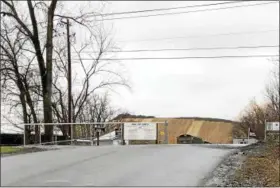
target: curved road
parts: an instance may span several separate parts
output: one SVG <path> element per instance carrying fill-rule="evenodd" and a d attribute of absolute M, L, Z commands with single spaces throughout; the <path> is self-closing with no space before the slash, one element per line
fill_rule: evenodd
<path fill-rule="evenodd" d="M 26 154 L 1 158 L 1 186 L 195 186 L 199 185 L 204 178 L 209 175 L 223 158 L 233 150 L 227 149 L 210 148 L 191 145 L 143 145 L 141 146 L 105 146 L 97 147 L 83 146 L 50 151 Z"/>

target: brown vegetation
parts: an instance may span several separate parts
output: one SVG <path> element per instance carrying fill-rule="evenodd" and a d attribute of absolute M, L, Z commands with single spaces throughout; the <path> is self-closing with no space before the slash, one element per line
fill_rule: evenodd
<path fill-rule="evenodd" d="M 265 90 L 265 97 L 266 101 L 262 104 L 258 104 L 256 100 L 254 99 L 253 99 L 241 114 L 239 120 L 241 123 L 241 127 L 245 128 L 243 129 L 248 129 L 248 126 L 255 133 L 258 139 L 264 139 L 265 121 L 269 122 L 278 121 L 279 121 L 280 114 L 279 103 L 280 102 L 279 97 L 280 88 L 279 83 L 279 60 L 275 63 L 275 67 L 273 71 L 272 72 L 270 83 L 267 84 Z"/>
<path fill-rule="evenodd" d="M 235 173 L 236 180 L 242 184 L 247 184 L 251 186 L 265 187 L 267 186 L 276 187 L 280 187 L 279 170 L 279 156 L 280 152 L 279 137 L 279 132 L 266 132 L 266 139 L 263 145 L 264 149 L 265 150 L 259 151 L 256 147 L 253 152 L 259 154 L 248 155 L 244 163 L 240 169 Z M 280 116 L 280 112 L 279 105 L 280 100 L 279 93 L 280 95 L 279 76 L 279 60 L 278 60 L 274 69 L 270 83 L 266 87 L 265 94 L 266 100 L 264 104 L 260 105 L 254 100 L 250 103 L 246 109 L 241 113 L 240 119 L 242 127 L 246 128 L 250 127 L 252 131 L 256 133 L 257 138 L 262 139 L 265 137 L 265 121 L 270 122 L 279 121 Z"/>
<path fill-rule="evenodd" d="M 279 142 L 273 143 L 266 143 L 265 146 L 265 152 L 264 152 L 260 155 L 256 155 L 248 156 L 245 161 L 241 168 L 236 172 L 236 180 L 241 183 L 248 182 L 251 184 L 254 184 L 254 186 L 276 187 L 280 187 L 279 172 Z"/>

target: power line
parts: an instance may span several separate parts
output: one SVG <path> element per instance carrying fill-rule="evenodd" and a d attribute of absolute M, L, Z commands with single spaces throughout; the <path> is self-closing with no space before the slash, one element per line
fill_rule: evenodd
<path fill-rule="evenodd" d="M 170 8 L 163 8 L 153 9 L 149 9 L 133 11 L 119 12 L 112 13 L 108 13 L 97 15 L 100 16 L 110 16 L 115 15 L 132 14 L 138 13 L 151 12 L 159 11 L 174 10 L 189 8 L 202 7 L 203 7 L 219 5 L 228 4 L 238 3 L 251 2 L 249 1 L 231 1 L 229 2 L 216 3 L 208 4 L 203 4 L 187 6 L 183 6 Z"/>
<path fill-rule="evenodd" d="M 204 50 L 223 50 L 240 49 L 250 49 L 267 48 L 272 48 L 279 47 L 279 45 L 272 45 L 268 46 L 245 46 L 227 47 L 221 47 L 203 48 L 196 48 L 174 49 L 148 49 L 132 50 L 128 50 L 110 51 L 105 51 L 108 52 L 148 52 L 165 51 L 187 51 Z M 79 53 L 98 53 L 98 51 L 94 51 L 90 52 L 88 51 L 84 51 Z M 76 53 L 78 52 L 73 52 Z"/>
<path fill-rule="evenodd" d="M 123 61 L 130 60 L 171 60 L 190 59 L 221 59 L 240 58 L 254 58 L 273 57 L 279 57 L 279 55 L 268 54 L 266 55 L 256 55 L 234 56 L 196 56 L 178 57 L 156 57 L 130 58 L 103 58 L 98 60 L 101 61 L 116 61 L 125 60 Z M 87 61 L 87 60 L 91 61 L 95 61 L 97 59 L 83 58 L 81 59 L 71 59 L 73 60 L 72 63 L 73 64 L 78 64 L 81 62 L 73 62 L 74 61 Z M 28 67 L 28 65 L 23 65 L 20 67 Z M 9 61 L 8 59 L 7 59 L 2 59 L 0 60 Z M 54 59 L 54 60 L 58 61 L 62 61 L 60 60 L 58 60 Z"/>
<path fill-rule="evenodd" d="M 137 18 L 150 17 L 159 16 L 172 15 L 183 14 L 197 12 L 203 12 L 217 10 L 227 9 L 243 7 L 255 6 L 262 5 L 273 4 L 278 2 L 269 2 L 267 3 L 263 3 L 247 5 L 235 6 L 227 7 L 223 7 L 212 9 L 195 10 L 191 11 L 183 12 L 164 13 L 159 14 L 147 15 L 133 16 L 125 17 L 111 18 L 107 18 L 99 20 L 95 20 L 98 21 L 115 20 L 122 19 L 128 19 Z"/>
<path fill-rule="evenodd" d="M 103 17 L 117 15 L 122 15 L 138 13 L 149 12 L 160 11 L 173 10 L 189 8 L 202 7 L 213 6 L 218 5 L 229 4 L 238 3 L 251 2 L 249 1 L 242 1 L 240 2 L 236 1 L 230 2 L 214 3 L 210 4 L 203 4 L 197 5 L 185 6 L 169 8 L 150 9 L 149 9 L 134 11 L 119 12 L 107 13 L 96 15 L 95 16 Z M 48 22 L 46 21 L 40 21 L 36 23 L 39 24 L 43 24 Z M 54 21 L 59 21 L 60 19 L 59 17 L 58 19 L 54 19 Z M 32 24 L 26 24 L 26 26 L 32 26 Z"/>
<path fill-rule="evenodd" d="M 203 7 L 219 5 L 226 4 L 241 3 L 248 2 L 252 2 L 252 0 L 251 1 L 231 2 L 216 3 L 210 4 L 204 4 L 188 6 L 177 7 L 169 8 L 154 9 L 135 11 L 120 12 L 112 13 L 108 13 L 96 15 L 94 16 L 99 16 L 103 17 L 115 15 L 121 15 L 137 13 L 149 12 L 158 11 L 171 10 L 187 8 Z M 253 6 L 269 4 L 275 3 L 277 2 L 270 2 L 266 3 L 262 3 L 249 5 L 245 5 L 228 7 L 224 7 L 213 9 L 196 10 L 192 11 L 182 12 L 164 13 L 151 15 L 133 16 L 127 17 L 111 18 L 107 18 L 99 20 L 94 20 L 97 21 L 103 21 L 107 20 L 124 19 L 132 18 L 149 17 L 154 16 L 169 15 L 182 14 L 186 13 L 197 12 L 209 11 L 214 10 L 228 9 L 232 8 L 243 7 Z M 47 22 L 45 21 L 40 21 L 42 22 L 37 22 L 37 24 L 42 24 Z M 26 24 L 26 26 L 32 26 L 32 24 Z M 54 21 L 58 21 L 61 19 L 54 19 Z"/>
<path fill-rule="evenodd" d="M 210 37 L 221 36 L 236 35 L 253 34 L 263 33 L 279 31 L 279 29 L 275 29 L 271 30 L 262 30 L 256 31 L 240 32 L 221 33 L 217 34 L 201 35 L 186 36 L 178 37 L 161 38 L 151 39 L 135 40 L 122 40 L 116 42 L 136 42 L 151 41 L 168 40 L 179 39 L 196 38 L 203 38 Z"/>
<path fill-rule="evenodd" d="M 267 3 L 263 3 L 247 5 L 235 6 L 227 7 L 223 7 L 212 9 L 197 10 L 184 12 L 163 13 L 160 14 L 136 16 L 125 17 L 113 18 L 107 18 L 99 20 L 94 20 L 97 21 L 103 21 L 109 20 L 126 19 L 133 18 L 150 17 L 155 16 L 172 15 L 189 13 L 196 12 L 202 12 L 216 10 L 228 9 L 242 7 L 256 6 L 260 5 L 264 5 L 269 4 L 276 3 L 278 2 L 269 2 Z M 96 16 L 103 16 L 121 15 L 128 14 L 145 12 L 158 11 L 168 10 L 177 9 L 189 8 L 200 7 L 210 6 L 226 4 L 238 3 L 251 2 L 252 2 L 252 0 L 250 1 L 232 2 L 215 3 L 211 4 L 187 6 L 178 7 L 170 8 L 152 9 L 148 10 L 132 11 L 123 12 L 109 13 L 97 15 Z M 47 22 L 45 21 L 40 21 L 42 22 L 37 22 L 37 24 L 42 24 Z M 32 24 L 26 24 L 26 26 L 32 26 Z M 54 19 L 54 21 L 58 21 L 61 19 Z"/>
<path fill-rule="evenodd" d="M 179 59 L 213 59 L 230 58 L 251 58 L 268 57 L 273 57 L 277 56 L 278 57 L 280 55 L 246 55 L 244 56 L 198 56 L 180 57 L 153 57 L 135 58 L 111 58 L 105 59 L 107 58 L 102 59 L 98 59 L 101 60 L 110 61 L 127 60 L 163 60 L 174 59 L 172 60 Z M 82 58 L 80 59 L 71 59 L 74 60 L 93 60 L 95 59 L 86 58 Z"/>

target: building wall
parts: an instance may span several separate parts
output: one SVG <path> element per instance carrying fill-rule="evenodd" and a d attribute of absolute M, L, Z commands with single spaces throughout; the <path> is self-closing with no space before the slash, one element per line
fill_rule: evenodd
<path fill-rule="evenodd" d="M 225 144 L 229 144 L 233 142 L 232 132 L 234 123 L 229 121 L 223 121 L 202 119 L 180 118 L 127 118 L 122 121 L 125 122 L 161 122 L 168 121 L 168 144 L 177 144 L 177 138 L 181 135 L 187 134 L 196 137 L 198 137 L 205 141 L 210 143 Z M 164 131 L 164 124 L 162 123 L 158 125 L 158 135 L 159 143 L 164 143 L 165 136 L 159 133 Z"/>

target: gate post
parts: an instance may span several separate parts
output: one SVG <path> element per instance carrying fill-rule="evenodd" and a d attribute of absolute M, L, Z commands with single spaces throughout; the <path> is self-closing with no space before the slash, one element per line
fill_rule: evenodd
<path fill-rule="evenodd" d="M 25 133 L 26 129 L 26 125 L 24 124 L 23 130 L 24 128 L 23 133 L 23 146 L 27 145 L 26 144 L 26 137 Z"/>
<path fill-rule="evenodd" d="M 166 120 L 164 124 L 165 140 L 165 144 L 168 144 L 168 123 Z"/>
<path fill-rule="evenodd" d="M 99 146 L 99 130 L 97 130 L 96 134 L 97 142 L 97 146 Z"/>
<path fill-rule="evenodd" d="M 121 135 L 122 145 L 125 145 L 124 134 L 124 123 L 122 123 L 121 128 Z"/>
<path fill-rule="evenodd" d="M 90 145 L 93 146 L 94 141 L 93 128 L 91 128 L 97 126 L 95 124 L 91 125 L 90 123 L 89 128 L 90 132 L 89 130 L 90 134 L 89 137 L 90 135 Z"/>
<path fill-rule="evenodd" d="M 156 144 L 159 144 L 159 133 L 158 135 L 159 128 L 157 127 L 159 127 L 157 122 L 156 124 Z"/>
<path fill-rule="evenodd" d="M 41 124 L 38 125 L 39 131 L 39 144 L 40 146 L 42 141 L 41 128 Z M 45 130 L 45 124 L 42 124 L 44 127 Z M 47 133 L 43 134 L 46 135 L 46 134 Z M 36 135 L 36 134 L 35 133 L 35 135 Z"/>

